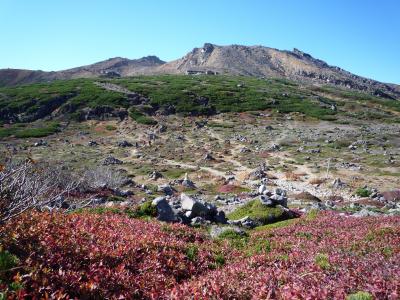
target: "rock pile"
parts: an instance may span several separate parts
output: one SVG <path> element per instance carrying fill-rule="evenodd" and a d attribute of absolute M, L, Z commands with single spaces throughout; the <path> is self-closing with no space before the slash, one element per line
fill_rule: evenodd
<path fill-rule="evenodd" d="M 227 220 L 223 211 L 217 209 L 215 205 L 190 196 L 183 193 L 178 197 L 163 196 L 155 198 L 152 203 L 157 209 L 157 220 L 169 222 L 179 222 L 185 224 L 189 224 L 194 226 L 203 224 L 218 223 L 225 224 Z"/>

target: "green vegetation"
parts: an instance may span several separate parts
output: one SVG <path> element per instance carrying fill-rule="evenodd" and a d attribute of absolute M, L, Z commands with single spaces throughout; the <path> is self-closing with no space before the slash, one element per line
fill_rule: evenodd
<path fill-rule="evenodd" d="M 364 188 L 361 187 L 357 189 L 355 193 L 356 193 L 357 196 L 362 197 L 369 197 L 371 195 L 371 191 L 365 188 Z"/>
<path fill-rule="evenodd" d="M 390 110 L 400 111 L 400 102 L 381 98 L 365 93 L 346 90 L 334 87 L 302 87 L 291 81 L 273 78 L 261 79 L 253 77 L 220 75 L 216 76 L 159 75 L 155 76 L 138 76 L 126 78 L 106 79 L 78 79 L 0 88 L 0 123 L 23 122 L 31 122 L 46 117 L 55 112 L 57 117 L 75 120 L 83 120 L 87 112 L 85 108 L 93 109 L 97 114 L 108 113 L 117 108 L 122 108 L 129 111 L 129 116 L 138 123 L 146 125 L 154 125 L 158 123 L 150 115 L 157 110 L 164 111 L 170 113 L 174 112 L 184 115 L 207 115 L 223 112 L 249 112 L 256 115 L 259 110 L 270 110 L 274 113 L 300 113 L 312 118 L 341 122 L 347 122 L 342 117 L 338 119 L 339 115 L 360 119 L 380 119 L 385 122 L 396 122 L 396 117 Z M 126 94 L 105 89 L 97 85 L 97 81 L 108 82 L 121 86 L 148 98 L 149 102 L 145 104 L 134 105 Z M 227 123 L 212 122 L 207 126 L 225 129 L 232 128 L 233 124 Z M 339 107 L 339 111 L 331 110 L 331 105 Z M 3 131 L 0 135 L 7 136 L 12 134 Z"/>
<path fill-rule="evenodd" d="M 176 112 L 188 115 L 208 115 L 217 112 L 237 112 L 273 109 L 283 113 L 300 112 L 312 117 L 324 119 L 335 114 L 326 104 L 314 99 L 309 91 L 300 88 L 294 83 L 286 80 L 274 79 L 263 80 L 252 77 L 236 76 L 196 76 L 174 75 L 162 75 L 158 76 L 140 76 L 120 79 L 100 80 L 111 82 L 127 88 L 132 91 L 142 94 L 150 99 L 149 109 L 173 107 Z M 72 80 L 0 88 L 0 115 L 0 119 L 8 119 L 5 116 L 22 114 L 27 122 L 45 117 L 57 109 L 61 115 L 66 115 L 74 119 L 81 119 L 80 111 L 85 107 L 102 109 L 111 108 L 130 108 L 130 116 L 139 123 L 149 125 L 154 125 L 156 121 L 146 115 L 149 111 L 139 111 L 131 105 L 128 98 L 125 94 L 103 89 L 94 83 L 101 79 L 76 79 Z M 225 128 L 231 126 L 214 124 Z"/>
<path fill-rule="evenodd" d="M 12 87 L 0 88 L 0 94 L 4 95 L 0 99 L 0 117 L 4 111 L 7 115 L 14 114 L 22 114 L 26 117 L 27 121 L 31 121 L 42 118 L 59 108 L 61 113 L 71 114 L 82 108 L 86 107 L 95 108 L 104 106 L 113 107 L 128 107 L 129 103 L 127 97 L 123 94 L 105 90 L 94 84 L 94 80 L 88 79 L 74 79 L 76 80 L 59 81 L 55 81 L 51 83 L 44 83 Z"/>
<path fill-rule="evenodd" d="M 249 235 L 247 233 L 243 232 L 238 232 L 232 229 L 228 229 L 221 233 L 218 237 L 219 240 L 227 240 L 231 248 L 241 249 L 244 248 L 247 244 L 249 239 Z"/>
<path fill-rule="evenodd" d="M 138 123 L 145 125 L 156 125 L 157 123 L 155 120 L 150 117 L 149 117 L 135 109 L 132 108 L 129 113 L 129 116 Z"/>
<path fill-rule="evenodd" d="M 330 269 L 331 266 L 329 262 L 329 257 L 325 254 L 320 254 L 322 253 L 318 254 L 317 254 L 315 258 L 315 264 L 319 266 L 321 269 L 325 270 Z"/>
<path fill-rule="evenodd" d="M 28 138 L 37 137 L 35 138 L 44 137 L 53 134 L 59 131 L 59 123 L 55 122 L 47 122 L 37 127 L 33 127 L 29 126 L 29 128 L 23 124 L 17 124 L 6 126 L 0 127 L 0 138 L 6 138 L 4 137 L 14 136 L 17 138 Z"/>
<path fill-rule="evenodd" d="M 346 298 L 346 300 L 372 300 L 373 298 L 373 297 L 370 293 L 361 291 L 358 292 L 353 294 L 348 295 Z"/>
<path fill-rule="evenodd" d="M 261 231 L 268 230 L 285 227 L 295 223 L 294 222 L 298 220 L 296 219 L 289 219 L 287 220 L 281 221 L 274 223 L 261 226 L 256 227 L 254 230 L 257 231 Z"/>
<path fill-rule="evenodd" d="M 106 125 L 105 129 L 108 131 L 115 131 L 117 128 L 115 126 L 111 125 Z"/>
<path fill-rule="evenodd" d="M 2 274 L 7 271 L 17 266 L 17 265 L 19 261 L 17 257 L 11 254 L 7 251 L 2 251 L 0 246 L 0 279 L 2 279 Z"/>
<path fill-rule="evenodd" d="M 157 216 L 157 211 L 155 206 L 153 206 L 151 201 L 147 201 L 140 205 L 139 205 L 133 209 L 129 208 L 121 209 L 122 208 L 104 207 L 86 208 L 74 210 L 73 213 L 78 213 L 99 214 L 104 214 L 109 213 L 122 215 L 126 215 L 131 218 L 145 218 L 153 217 Z"/>
<path fill-rule="evenodd" d="M 139 217 L 153 217 L 157 216 L 157 210 L 155 206 L 153 206 L 151 201 L 147 201 L 140 205 L 139 205 L 137 209 L 136 210 L 136 215 Z"/>
<path fill-rule="evenodd" d="M 269 207 L 263 204 L 257 199 L 248 202 L 234 211 L 228 215 L 228 219 L 235 220 L 243 218 L 247 216 L 254 220 L 254 221 L 258 222 L 262 224 L 266 224 L 274 222 L 281 220 L 285 218 L 285 212 L 282 208 L 278 207 Z"/>
<path fill-rule="evenodd" d="M 195 261 L 197 259 L 199 250 L 197 246 L 193 244 L 191 245 L 189 245 L 186 251 L 187 258 L 191 261 Z"/>

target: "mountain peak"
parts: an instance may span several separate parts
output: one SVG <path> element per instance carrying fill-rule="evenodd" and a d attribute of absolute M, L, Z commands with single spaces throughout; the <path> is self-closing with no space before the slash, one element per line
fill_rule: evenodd
<path fill-rule="evenodd" d="M 0 70 L 0 83 L 6 85 L 82 77 L 94 77 L 109 73 L 118 76 L 151 75 L 156 74 L 225 74 L 264 77 L 271 77 L 284 78 L 298 82 L 310 84 L 325 84 L 343 87 L 355 90 L 365 91 L 388 98 L 400 98 L 400 87 L 393 84 L 386 84 L 352 74 L 337 67 L 331 66 L 325 62 L 310 55 L 296 48 L 291 51 L 285 50 L 280 50 L 263 46 L 226 45 L 222 46 L 204 42 L 203 47 L 194 49 L 181 58 L 167 63 L 153 55 L 143 57 L 139 59 L 131 59 L 116 57 L 87 66 L 56 72 L 43 72 L 24 70 Z"/>

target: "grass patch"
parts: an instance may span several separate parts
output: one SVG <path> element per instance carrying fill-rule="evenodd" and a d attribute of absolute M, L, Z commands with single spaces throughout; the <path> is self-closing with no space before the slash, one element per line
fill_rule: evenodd
<path fill-rule="evenodd" d="M 346 300 L 373 300 L 373 296 L 370 293 L 362 291 L 359 291 L 359 292 L 346 296 Z"/>
<path fill-rule="evenodd" d="M 326 270 L 330 269 L 331 267 L 330 262 L 329 264 L 329 259 L 328 255 L 319 253 L 321 254 L 317 254 L 314 261 L 315 261 L 315 264 L 318 265 L 321 269 Z"/>
<path fill-rule="evenodd" d="M 129 116 L 138 123 L 140 124 L 147 125 L 155 125 L 158 123 L 153 118 L 149 117 L 135 109 L 132 108 L 129 113 Z"/>
<path fill-rule="evenodd" d="M 368 197 L 370 196 L 372 192 L 365 188 L 360 187 L 360 188 L 357 189 L 355 193 L 357 196 L 362 197 Z"/>
<path fill-rule="evenodd" d="M 113 131 L 117 130 L 117 127 L 116 127 L 112 125 L 106 125 L 105 128 L 107 131 Z"/>
<path fill-rule="evenodd" d="M 238 232 L 232 229 L 228 229 L 221 233 L 218 237 L 219 240 L 227 240 L 232 248 L 241 249 L 243 249 L 247 244 L 249 239 L 249 235 L 247 233 L 243 232 Z"/>
<path fill-rule="evenodd" d="M 58 122 L 49 122 L 43 124 L 38 127 L 31 127 L 27 128 L 24 124 L 17 124 L 5 127 L 0 128 L 0 138 L 3 138 L 13 136 L 17 138 L 36 138 L 45 137 L 60 131 L 60 126 Z"/>
<path fill-rule="evenodd" d="M 243 218 L 247 216 L 259 223 L 264 225 L 270 223 L 282 220 L 286 217 L 285 211 L 279 207 L 269 207 L 261 203 L 257 198 L 248 202 L 234 211 L 232 213 L 228 214 L 228 218 L 232 220 L 237 220 Z"/>
<path fill-rule="evenodd" d="M 257 231 L 271 230 L 273 229 L 282 228 L 293 224 L 296 220 L 297 219 L 289 219 L 287 220 L 281 221 L 274 223 L 261 226 L 255 228 L 254 230 Z"/>

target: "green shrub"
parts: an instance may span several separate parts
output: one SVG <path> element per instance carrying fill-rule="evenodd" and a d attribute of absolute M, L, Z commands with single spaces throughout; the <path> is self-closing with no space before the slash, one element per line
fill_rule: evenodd
<path fill-rule="evenodd" d="M 26 128 L 24 124 L 17 124 L 6 127 L 0 128 L 0 138 L 6 138 L 4 137 L 14 136 L 18 138 L 30 138 L 34 137 L 36 138 L 48 136 L 57 132 L 59 132 L 59 123 L 55 122 L 49 122 L 43 124 L 38 127 L 32 127 Z"/>
<path fill-rule="evenodd" d="M 215 262 L 217 265 L 218 266 L 222 266 L 224 265 L 226 260 L 224 255 L 223 253 L 219 253 L 214 256 Z"/>
<path fill-rule="evenodd" d="M 228 215 L 228 219 L 235 220 L 243 218 L 247 216 L 259 223 L 264 225 L 270 223 L 271 223 L 285 219 L 287 216 L 284 210 L 280 207 L 270 207 L 262 204 L 260 200 L 256 199 L 248 202 L 242 206 L 237 208 L 236 210 L 229 214 Z"/>
<path fill-rule="evenodd" d="M 149 117 L 145 115 L 141 112 L 137 111 L 137 110 L 132 108 L 129 113 L 129 116 L 138 123 L 145 125 L 156 125 L 157 123 L 157 121 L 156 121 L 150 117 Z"/>
<path fill-rule="evenodd" d="M 372 300 L 373 298 L 373 297 L 370 293 L 362 291 L 359 291 L 359 292 L 352 294 L 348 295 L 346 298 L 346 300 Z"/>
<path fill-rule="evenodd" d="M 315 264 L 319 266 L 321 269 L 325 270 L 330 269 L 331 266 L 329 262 L 329 257 L 325 254 L 320 254 L 322 253 L 318 254 L 317 255 L 315 258 Z"/>
<path fill-rule="evenodd" d="M 249 235 L 245 232 L 238 232 L 232 229 L 227 229 L 218 236 L 218 239 L 223 240 L 227 240 L 232 248 L 240 249 L 244 248 L 247 244 L 249 239 Z"/>
<path fill-rule="evenodd" d="M 152 206 L 152 201 L 147 201 L 137 207 L 136 211 L 136 215 L 139 217 L 156 217 L 157 215 L 157 209 L 153 204 Z"/>
<path fill-rule="evenodd" d="M 189 245 L 189 246 L 186 251 L 186 255 L 189 260 L 191 261 L 195 261 L 197 259 L 199 250 L 197 245 Z"/>
<path fill-rule="evenodd" d="M 355 193 L 356 193 L 357 196 L 362 197 L 368 197 L 370 196 L 372 192 L 369 190 L 365 188 L 361 188 L 361 187 L 357 189 Z"/>
<path fill-rule="evenodd" d="M 18 258 L 7 251 L 1 250 L 1 246 L 0 249 L 0 275 L 3 271 L 4 272 L 15 267 L 16 267 L 19 262 Z"/>
<path fill-rule="evenodd" d="M 115 131 L 117 128 L 115 126 L 111 125 L 106 125 L 105 128 L 107 131 Z"/>

